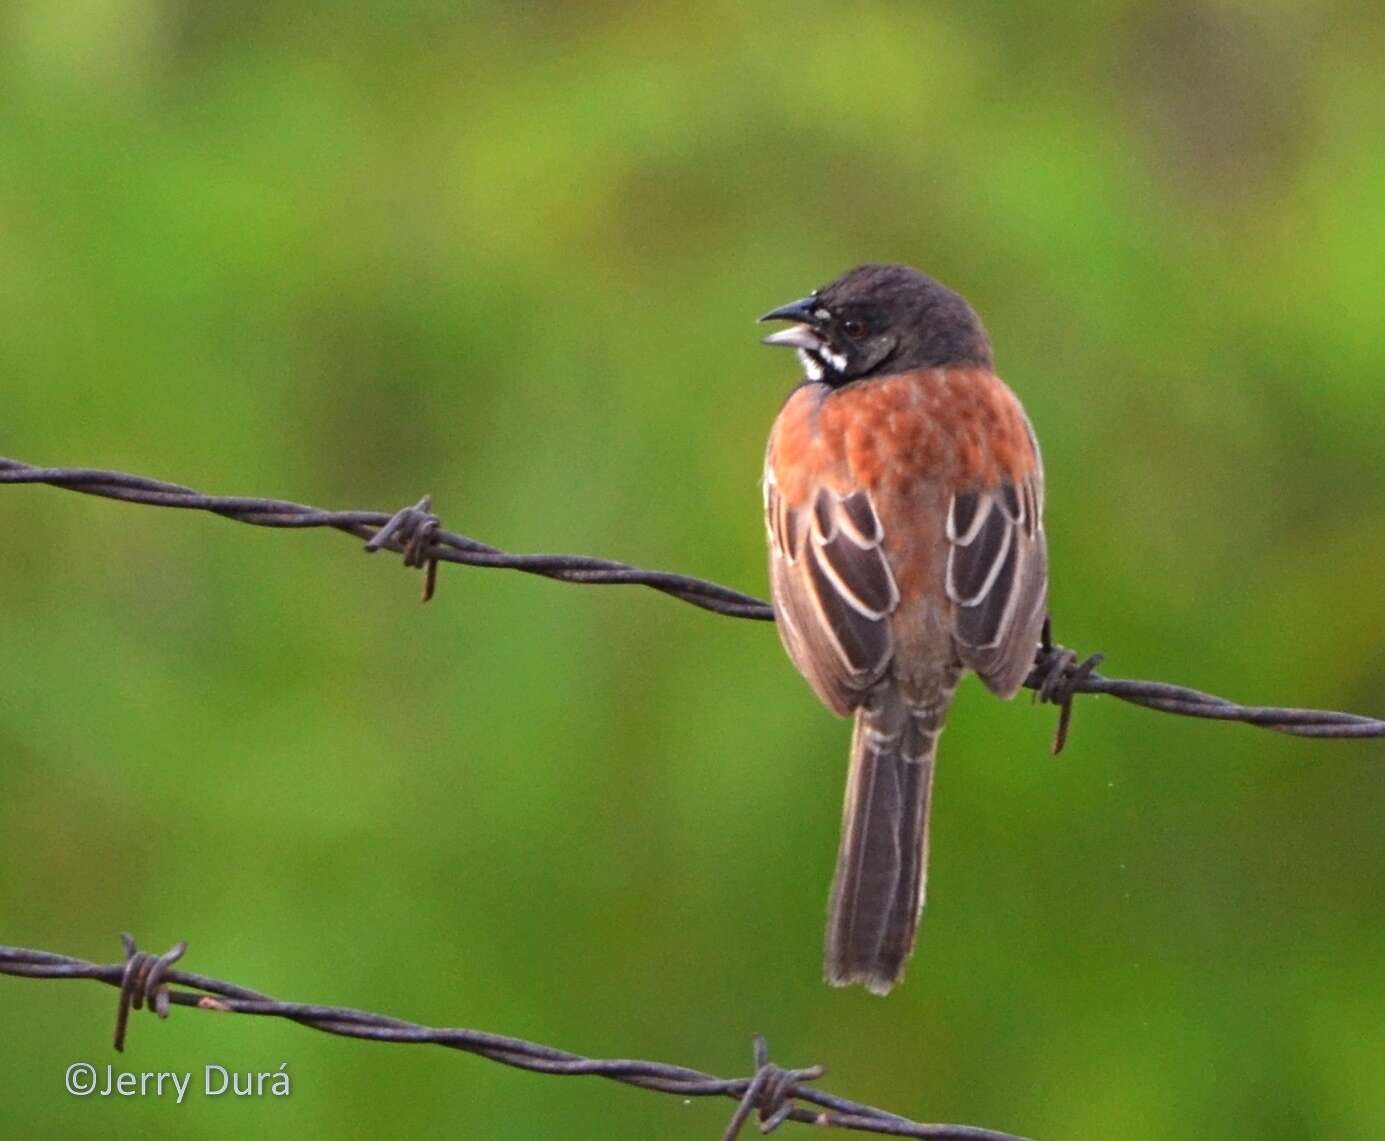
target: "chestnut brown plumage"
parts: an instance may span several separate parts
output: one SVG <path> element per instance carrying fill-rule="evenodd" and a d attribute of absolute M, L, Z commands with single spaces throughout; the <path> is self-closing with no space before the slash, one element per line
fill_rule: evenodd
<path fill-rule="evenodd" d="M 914 946 L 926 878 L 928 818 L 936 746 L 958 679 L 970 669 L 999 697 L 1012 697 L 1029 673 L 1045 615 L 1047 579 L 1042 468 L 1035 436 L 1017 399 L 993 371 L 990 344 L 977 316 L 959 295 L 908 267 L 867 265 L 762 318 L 798 322 L 765 340 L 796 349 L 806 376 L 782 408 L 769 438 L 763 484 L 773 598 L 780 635 L 792 660 L 827 707 L 855 721 L 839 851 L 829 910 L 824 972 L 833 985 L 859 983 L 883 995 L 899 980 Z"/>

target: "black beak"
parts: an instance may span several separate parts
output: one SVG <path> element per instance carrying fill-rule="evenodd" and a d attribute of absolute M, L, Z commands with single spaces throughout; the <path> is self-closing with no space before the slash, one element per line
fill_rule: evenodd
<path fill-rule="evenodd" d="M 758 321 L 783 320 L 798 322 L 790 327 L 762 338 L 762 343 L 807 350 L 821 349 L 823 339 L 814 328 L 815 319 L 813 314 L 818 304 L 814 297 L 810 296 L 779 307 L 760 317 Z"/>
<path fill-rule="evenodd" d="M 784 305 L 770 311 L 759 318 L 760 322 L 775 320 L 787 320 L 807 323 L 811 323 L 812 312 L 816 305 L 816 299 L 810 296 Z"/>

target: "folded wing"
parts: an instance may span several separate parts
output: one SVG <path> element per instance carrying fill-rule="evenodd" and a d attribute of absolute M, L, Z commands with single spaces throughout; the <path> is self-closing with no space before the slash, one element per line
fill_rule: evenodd
<path fill-rule="evenodd" d="M 948 555 L 945 588 L 955 607 L 953 629 L 958 655 L 996 693 L 1005 698 L 1015 694 L 1031 669 L 1045 612 L 1047 575 L 1046 544 L 1042 524 L 1042 473 L 1037 467 L 1031 476 L 1017 484 L 1007 478 L 993 488 L 968 490 L 953 496 L 947 522 Z"/>
<path fill-rule="evenodd" d="M 842 495 L 820 487 L 805 506 L 791 508 L 767 472 L 765 482 L 765 508 L 771 548 L 771 564 L 781 635 L 791 656 L 824 702 L 842 715 L 857 707 L 865 691 L 884 674 L 894 651 L 888 619 L 899 604 L 899 591 L 882 549 L 884 532 L 867 491 Z"/>

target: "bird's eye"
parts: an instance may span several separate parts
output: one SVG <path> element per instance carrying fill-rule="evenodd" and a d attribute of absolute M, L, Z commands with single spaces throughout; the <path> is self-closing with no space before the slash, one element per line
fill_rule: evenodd
<path fill-rule="evenodd" d="M 854 318 L 848 318 L 842 324 L 842 331 L 850 340 L 858 340 L 865 336 L 867 331 L 867 327 L 864 321 Z"/>

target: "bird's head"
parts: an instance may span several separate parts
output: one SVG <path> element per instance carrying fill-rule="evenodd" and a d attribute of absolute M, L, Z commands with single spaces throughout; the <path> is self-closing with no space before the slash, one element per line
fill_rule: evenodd
<path fill-rule="evenodd" d="M 867 264 L 856 268 L 800 300 L 778 307 L 759 319 L 796 321 L 795 325 L 764 338 L 764 343 L 795 348 L 808 379 L 836 387 L 861 378 L 906 372 L 914 369 L 959 365 L 992 366 L 990 343 L 979 319 L 964 299 L 938 282 L 907 266 Z"/>

